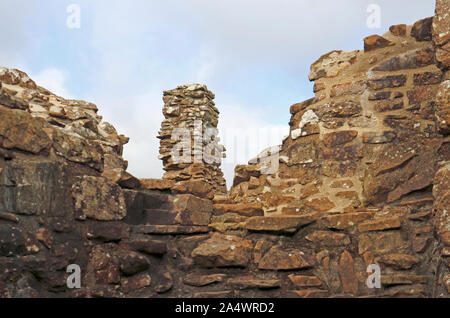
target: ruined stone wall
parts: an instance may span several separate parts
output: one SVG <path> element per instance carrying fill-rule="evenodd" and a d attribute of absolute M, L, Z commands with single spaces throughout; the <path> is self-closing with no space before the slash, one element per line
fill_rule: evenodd
<path fill-rule="evenodd" d="M 165 119 L 162 123 L 159 136 L 160 142 L 160 158 L 163 162 L 165 173 L 162 179 L 173 181 L 172 189 L 182 192 L 194 193 L 203 197 L 213 198 L 214 193 L 226 193 L 226 183 L 220 168 L 221 161 L 224 155 L 224 147 L 218 144 L 219 140 L 217 131 L 219 112 L 214 103 L 214 94 L 208 90 L 206 86 L 198 84 L 180 86 L 175 89 L 164 92 L 164 106 L 163 111 Z"/>
<path fill-rule="evenodd" d="M 448 30 L 448 24 L 439 28 L 438 22 L 433 25 L 433 17 L 418 21 L 414 26 L 394 25 L 384 36 L 373 35 L 364 40 L 364 50 L 348 51 L 333 51 L 323 56 L 311 66 L 310 80 L 314 81 L 315 97 L 291 106 L 290 135 L 282 142 L 279 155 L 279 168 L 277 172 L 269 175 L 260 172 L 268 164 L 256 163 L 237 167 L 235 180 L 230 196 L 234 202 L 260 202 L 266 214 L 295 214 L 314 211 L 351 212 L 371 206 L 380 206 L 396 202 L 407 201 L 409 197 L 431 197 L 431 186 L 436 172 L 442 163 L 449 160 L 448 127 L 448 67 L 440 61 L 432 34 L 444 34 L 443 30 Z M 444 21 L 444 15 L 434 17 L 435 21 Z"/>

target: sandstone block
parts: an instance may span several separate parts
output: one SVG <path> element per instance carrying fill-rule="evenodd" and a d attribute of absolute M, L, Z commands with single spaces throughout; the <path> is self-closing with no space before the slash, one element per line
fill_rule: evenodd
<path fill-rule="evenodd" d="M 215 214 L 234 213 L 244 216 L 263 216 L 264 214 L 261 203 L 236 203 L 234 204 L 214 204 L 214 206 Z"/>
<path fill-rule="evenodd" d="M 432 31 L 433 17 L 429 17 L 418 21 L 413 25 L 411 32 L 411 36 L 415 38 L 417 42 L 418 41 L 431 41 L 432 39 Z"/>
<path fill-rule="evenodd" d="M 322 281 L 318 278 L 315 276 L 313 276 L 297 275 L 292 274 L 288 276 L 289 279 L 296 288 L 309 287 L 318 287 L 323 285 Z"/>
<path fill-rule="evenodd" d="M 45 125 L 41 120 L 32 117 L 29 113 L 20 110 L 10 109 L 0 106 L 0 119 L 1 117 L 0 126 L 0 145 L 5 148 L 10 149 L 18 149 L 36 154 L 37 154 L 49 148 L 51 144 L 51 141 L 44 129 Z"/>
<path fill-rule="evenodd" d="M 395 45 L 395 42 L 393 42 L 382 37 L 378 35 L 371 35 L 373 36 L 366 37 L 364 40 L 364 51 L 367 52 L 386 47 Z"/>
<path fill-rule="evenodd" d="M 308 77 L 309 77 L 310 81 L 314 81 L 323 77 L 334 77 L 338 75 L 345 69 L 351 65 L 356 61 L 358 51 L 333 51 L 320 57 L 316 62 L 311 65 L 311 71 Z"/>
<path fill-rule="evenodd" d="M 401 87 L 405 85 L 406 81 L 406 76 L 404 75 L 390 75 L 381 78 L 375 79 L 369 81 L 369 87 L 374 90 L 379 90 L 387 88 L 392 88 Z"/>
<path fill-rule="evenodd" d="M 258 263 L 258 268 L 265 270 L 294 270 L 306 268 L 314 266 L 315 262 L 314 258 L 312 253 L 306 251 L 302 251 L 295 249 L 285 249 L 280 246 L 274 246 L 262 257 Z"/>
<path fill-rule="evenodd" d="M 251 241 L 239 238 L 239 237 L 227 235 L 213 234 L 213 236 L 193 250 L 191 255 L 197 264 L 207 268 L 216 267 L 247 267 L 251 257 L 251 252 L 253 245 Z"/>
<path fill-rule="evenodd" d="M 87 218 L 104 221 L 122 220 L 126 216 L 127 212 L 123 193 L 120 187 L 104 178 L 98 177 L 84 176 L 79 178 L 72 188 L 72 193 L 74 200 L 75 210 L 78 218 L 83 220 Z"/>
<path fill-rule="evenodd" d="M 346 131 L 341 131 L 330 133 L 325 134 L 323 137 L 323 141 L 326 147 L 336 147 L 334 146 L 345 144 L 350 142 L 356 138 L 358 134 L 358 132 L 354 130 L 348 130 Z"/>
<path fill-rule="evenodd" d="M 247 220 L 245 226 L 248 230 L 258 232 L 263 232 L 288 233 L 295 233 L 301 227 L 313 223 L 318 217 L 318 213 L 312 213 L 299 216 L 287 216 L 253 217 Z"/>
<path fill-rule="evenodd" d="M 314 231 L 313 233 L 309 234 L 304 238 L 309 241 L 319 244 L 321 246 L 331 247 L 342 246 L 350 244 L 350 239 L 348 235 L 343 233 L 337 233 L 326 231 Z"/>
<path fill-rule="evenodd" d="M 405 37 L 406 35 L 406 24 L 400 24 L 398 25 L 394 25 L 389 28 L 390 31 L 393 35 L 401 37 Z"/>
<path fill-rule="evenodd" d="M 396 269 L 410 269 L 416 264 L 420 262 L 420 259 L 412 255 L 406 254 L 391 254 L 383 256 L 378 260 L 381 263 L 391 266 Z"/>
<path fill-rule="evenodd" d="M 361 232 L 378 231 L 382 230 L 393 229 L 401 227 L 401 222 L 399 217 L 392 217 L 390 218 L 385 218 L 372 220 L 361 223 L 358 226 L 359 231 Z"/>

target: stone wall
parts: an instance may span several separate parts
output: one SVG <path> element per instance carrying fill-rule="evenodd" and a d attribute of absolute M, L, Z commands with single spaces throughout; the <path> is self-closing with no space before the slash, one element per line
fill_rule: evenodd
<path fill-rule="evenodd" d="M 378 206 L 405 201 L 410 197 L 432 197 L 431 188 L 435 174 L 439 167 L 449 159 L 448 128 L 448 69 L 439 60 L 432 34 L 444 34 L 438 30 L 438 23 L 433 24 L 433 18 L 428 18 L 417 22 L 414 26 L 395 25 L 383 36 L 374 35 L 364 39 L 364 50 L 348 51 L 334 51 L 324 55 L 311 66 L 310 80 L 314 81 L 315 96 L 308 100 L 291 106 L 290 135 L 281 143 L 279 156 L 271 158 L 279 161 L 279 170 L 273 174 L 264 174 L 260 172 L 268 164 L 255 162 L 236 167 L 236 175 L 230 197 L 233 202 L 260 202 L 266 214 L 293 214 L 319 210 L 325 212 L 351 212 L 371 206 Z M 434 21 L 443 21 L 445 17 L 437 15 Z"/>
<path fill-rule="evenodd" d="M 437 0 L 436 16 L 417 22 L 414 26 L 396 25 L 385 35 L 366 37 L 364 51 L 334 51 L 321 57 L 311 68 L 310 79 L 315 81 L 315 97 L 291 107 L 291 134 L 280 147 L 273 147 L 247 165 L 237 167 L 233 187 L 228 194 L 223 194 L 225 184 L 218 164 L 174 164 L 172 156 L 177 140 L 172 140 L 173 128 L 188 128 L 188 149 L 192 151 L 194 120 L 202 119 L 202 135 L 208 126 L 217 127 L 218 112 L 212 101 L 214 97 L 203 85 L 186 85 L 165 93 L 164 120 L 161 131 L 161 155 L 166 171 L 164 179 L 137 179 L 126 172 L 126 162 L 122 157 L 122 146 L 128 140 L 100 118 L 94 105 L 80 101 L 65 100 L 36 85 L 24 72 L 0 68 L 0 297 L 361 297 L 450 297 L 449 147 L 448 34 L 449 28 L 448 1 Z M 69 289 L 67 269 L 73 263 L 81 268 L 81 289 Z M 367 282 L 372 264 L 380 267 L 380 287 L 372 288 Z M 268 175 L 262 174 L 267 158 L 278 161 L 279 171 Z"/>
<path fill-rule="evenodd" d="M 218 144 L 219 140 L 217 131 L 219 112 L 214 103 L 214 94 L 208 90 L 206 86 L 198 84 L 180 86 L 175 89 L 164 92 L 164 106 L 163 111 L 165 119 L 162 123 L 159 136 L 160 142 L 160 158 L 163 162 L 165 173 L 162 179 L 173 181 L 172 189 L 177 191 L 194 193 L 203 197 L 213 198 L 214 193 L 226 193 L 226 183 L 220 168 L 221 161 L 224 156 L 224 147 Z"/>

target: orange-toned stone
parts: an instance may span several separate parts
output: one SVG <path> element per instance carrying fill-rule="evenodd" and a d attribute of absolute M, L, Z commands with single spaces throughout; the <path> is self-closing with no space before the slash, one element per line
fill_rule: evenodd
<path fill-rule="evenodd" d="M 394 25 L 389 28 L 390 31 L 393 35 L 401 37 L 405 37 L 406 35 L 406 24 L 400 24 L 398 25 Z"/>
<path fill-rule="evenodd" d="M 371 35 L 373 36 L 369 36 L 364 39 L 364 51 L 367 52 L 386 47 L 390 46 L 395 45 L 395 42 L 393 42 L 382 37 L 378 35 Z"/>
<path fill-rule="evenodd" d="M 333 229 L 337 229 L 342 230 L 347 228 L 352 227 L 366 220 L 373 218 L 374 214 L 373 212 L 358 212 L 356 213 L 352 213 L 338 214 L 324 217 L 324 221 L 327 227 Z"/>
<path fill-rule="evenodd" d="M 261 203 L 236 203 L 234 204 L 214 204 L 214 207 L 216 214 L 234 213 L 245 216 L 263 216 L 264 214 Z"/>
<path fill-rule="evenodd" d="M 175 181 L 171 180 L 163 179 L 140 179 L 141 186 L 143 189 L 154 190 L 169 190 L 175 185 Z"/>
<path fill-rule="evenodd" d="M 298 288 L 305 287 L 317 287 L 322 285 L 322 281 L 315 276 L 296 275 L 292 274 L 288 276 L 288 277 L 294 286 Z"/>
<path fill-rule="evenodd" d="M 401 222 L 399 217 L 393 217 L 389 218 L 385 218 L 372 220 L 359 224 L 358 229 L 361 232 L 377 231 L 391 229 L 395 229 L 401 227 Z"/>
<path fill-rule="evenodd" d="M 309 207 L 316 211 L 319 211 L 324 212 L 333 209 L 336 205 L 332 202 L 326 197 L 320 197 L 318 198 L 304 200 L 304 204 Z"/>
<path fill-rule="evenodd" d="M 352 255 L 348 251 L 344 251 L 341 255 L 340 259 L 339 268 L 339 273 L 341 280 L 344 293 L 349 293 L 353 295 L 357 295 L 358 291 L 358 281 L 354 271 L 354 261 Z"/>

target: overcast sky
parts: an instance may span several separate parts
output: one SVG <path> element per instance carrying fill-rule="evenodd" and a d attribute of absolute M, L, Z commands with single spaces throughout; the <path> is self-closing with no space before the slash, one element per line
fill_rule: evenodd
<path fill-rule="evenodd" d="M 238 163 L 245 163 L 266 146 L 280 144 L 282 136 L 288 134 L 289 106 L 313 96 L 312 85 L 307 78 L 310 65 L 323 54 L 335 49 L 362 49 L 364 36 L 385 33 L 392 24 L 411 23 L 434 14 L 434 0 L 219 0 L 130 0 L 126 1 L 100 0 L 67 1 L 63 0 L 0 0 L 0 66 L 18 68 L 26 72 L 39 84 L 64 97 L 88 100 L 97 104 L 103 118 L 132 139 L 125 149 L 124 156 L 129 162 L 129 171 L 138 177 L 161 178 L 163 164 L 157 159 L 159 142 L 156 138 L 162 118 L 162 91 L 187 83 L 205 83 L 216 95 L 216 104 L 221 112 L 219 124 L 222 131 L 245 129 L 266 128 L 258 143 L 235 147 L 230 139 L 222 138 L 228 151 L 229 159 L 222 165 L 229 185 L 232 181 L 234 166 Z M 366 22 L 371 13 L 366 10 L 373 3 L 381 8 L 381 28 L 369 28 Z M 69 28 L 67 7 L 76 3 L 81 10 L 80 28 Z"/>

